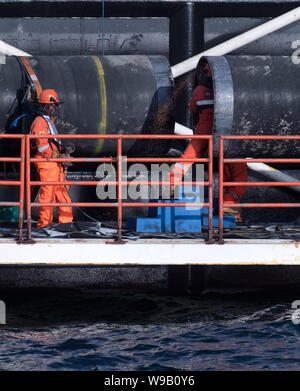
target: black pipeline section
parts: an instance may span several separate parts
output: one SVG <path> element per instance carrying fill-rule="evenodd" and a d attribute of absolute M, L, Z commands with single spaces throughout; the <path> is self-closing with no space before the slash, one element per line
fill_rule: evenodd
<path fill-rule="evenodd" d="M 166 58 L 162 56 L 93 56 L 55 57 L 40 56 L 28 59 L 40 82 L 43 89 L 53 88 L 65 102 L 60 108 L 57 115 L 56 124 L 60 134 L 124 134 L 173 133 L 174 126 L 173 101 L 173 81 L 169 64 Z M 0 129 L 12 132 L 17 132 L 9 127 L 18 112 L 20 115 L 20 105 L 24 98 L 26 79 L 23 68 L 18 58 L 8 56 L 6 64 L 0 66 Z M 76 142 L 76 152 L 85 156 L 116 155 L 116 141 L 107 140 L 103 141 L 85 140 Z M 134 139 L 123 142 L 123 154 L 146 155 L 166 153 L 168 143 L 151 141 L 138 144 Z M 27 128 L 18 131 L 28 132 Z"/>
<path fill-rule="evenodd" d="M 118 134 L 173 133 L 174 121 L 174 96 L 173 81 L 170 66 L 166 58 L 161 56 L 103 56 L 46 57 L 40 56 L 29 60 L 43 88 L 54 88 L 66 103 L 61 106 L 56 122 L 59 132 L 63 134 Z M 300 127 L 299 101 L 300 81 L 298 74 L 298 65 L 294 64 L 290 56 L 210 56 L 201 59 L 196 70 L 196 81 L 207 61 L 212 69 L 214 92 L 214 134 L 251 135 L 298 135 Z M 26 80 L 22 66 L 18 58 L 8 57 L 6 64 L 0 66 L 0 130 L 9 131 L 8 126 L 14 118 L 20 102 L 24 100 L 24 87 Z M 296 141 L 225 141 L 225 157 L 299 157 L 300 143 Z M 158 156 L 168 151 L 168 145 L 164 142 L 137 142 L 128 139 L 123 146 L 123 154 Z M 87 156 L 114 155 L 116 151 L 116 141 L 108 140 L 102 141 L 87 140 L 77 143 L 77 153 Z M 218 138 L 215 138 L 214 152 L 218 156 Z M 22 132 L 28 132 L 28 128 L 22 128 Z"/>
<path fill-rule="evenodd" d="M 299 47 L 297 39 L 299 33 L 300 23 L 297 21 L 285 27 L 260 38 L 231 52 L 230 55 L 261 55 L 284 56 L 296 56 L 296 49 Z M 230 39 L 239 35 L 272 19 L 273 18 L 237 17 L 211 17 L 207 18 L 204 18 L 204 33 L 205 49 L 211 48 Z"/>
<path fill-rule="evenodd" d="M 33 55 L 54 55 L 58 56 L 63 55 L 96 55 L 103 54 L 104 49 L 104 55 L 163 55 L 168 56 L 169 48 L 169 22 L 167 17 L 163 18 L 106 18 L 102 27 L 102 18 L 76 18 L 66 17 L 19 18 L 11 17 L 9 18 L 1 18 L 0 29 L 0 36 L 3 41 Z M 104 29 L 104 36 L 101 35 Z"/>
<path fill-rule="evenodd" d="M 298 135 L 300 128 L 299 93 L 300 89 L 299 66 L 293 63 L 291 56 L 208 56 L 200 59 L 196 73 L 196 81 L 206 62 L 210 65 L 213 77 L 214 93 L 214 118 L 213 133 L 217 135 Z M 246 140 L 244 141 L 225 141 L 224 150 L 226 157 L 299 157 L 300 151 L 300 141 L 271 141 Z M 218 139 L 215 137 L 214 153 L 218 156 Z"/>

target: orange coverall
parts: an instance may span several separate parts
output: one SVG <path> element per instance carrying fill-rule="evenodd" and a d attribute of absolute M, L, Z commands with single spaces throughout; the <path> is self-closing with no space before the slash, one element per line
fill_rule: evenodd
<path fill-rule="evenodd" d="M 42 185 L 39 196 L 39 203 L 50 203 L 54 202 L 65 203 L 70 203 L 71 200 L 64 186 L 57 185 L 52 186 Z M 36 162 L 35 165 L 39 174 L 41 181 L 63 181 L 65 177 L 63 168 L 61 164 L 56 162 Z M 53 150 L 57 152 L 58 148 L 54 144 L 50 145 L 45 137 L 40 139 L 35 139 L 37 151 L 35 158 L 51 158 Z M 30 133 L 36 135 L 44 135 L 51 134 L 46 120 L 41 116 L 37 116 L 31 126 Z M 39 213 L 38 228 L 46 226 L 52 223 L 53 217 L 53 207 L 46 206 L 44 207 L 39 207 Z M 59 223 L 73 222 L 72 207 L 62 206 L 58 208 L 58 217 Z M 51 122 L 53 123 L 55 119 L 51 118 Z"/>
<path fill-rule="evenodd" d="M 224 165 L 224 182 L 226 181 L 230 182 L 237 181 L 245 182 L 248 180 L 246 163 L 236 163 L 232 164 L 228 163 Z M 212 134 L 213 118 L 213 107 L 204 106 L 204 108 L 199 113 L 199 119 L 195 134 L 200 135 L 205 135 Z M 213 90 L 202 85 L 198 85 L 194 90 L 190 104 L 190 112 L 197 113 L 201 107 L 196 104 L 197 101 L 213 100 Z M 208 140 L 200 140 L 192 139 L 181 157 L 184 158 L 198 158 L 202 157 L 206 150 L 208 145 Z M 243 186 L 233 186 L 224 188 L 224 202 L 233 203 L 239 203 L 247 188 Z M 177 163 L 171 175 L 171 184 L 179 180 L 180 181 L 183 174 L 193 163 L 182 163 L 186 169 L 180 168 L 181 164 Z"/>

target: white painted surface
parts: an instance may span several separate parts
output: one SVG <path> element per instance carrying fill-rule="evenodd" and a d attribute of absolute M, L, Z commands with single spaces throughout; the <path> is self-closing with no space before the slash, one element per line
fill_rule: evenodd
<path fill-rule="evenodd" d="M 207 244 L 203 241 L 171 240 L 128 242 L 124 244 L 108 244 L 101 240 L 87 240 L 78 242 L 69 240 L 38 241 L 34 244 L 19 245 L 12 241 L 0 240 L 0 265 L 7 265 L 19 264 L 26 265 L 40 264 L 49 265 L 114 265 L 118 264 L 153 265 L 199 264 L 214 265 L 247 265 L 257 264 L 282 265 L 300 265 L 300 248 L 298 244 L 292 241 L 268 240 L 243 240 L 225 241 L 225 245 L 215 244 Z"/>
<path fill-rule="evenodd" d="M 175 124 L 174 133 L 174 134 L 179 135 L 193 135 L 193 130 L 187 127 L 176 122 Z"/>
<path fill-rule="evenodd" d="M 18 56 L 31 57 L 31 54 L 28 53 L 23 51 L 0 40 L 0 52 L 2 55 L 13 56 Z"/>
<path fill-rule="evenodd" d="M 293 177 L 263 163 L 247 163 L 247 166 L 251 169 L 255 171 L 260 173 L 269 179 L 273 181 L 284 182 L 300 182 L 299 179 Z M 300 186 L 286 186 L 289 188 L 299 193 L 300 193 Z"/>

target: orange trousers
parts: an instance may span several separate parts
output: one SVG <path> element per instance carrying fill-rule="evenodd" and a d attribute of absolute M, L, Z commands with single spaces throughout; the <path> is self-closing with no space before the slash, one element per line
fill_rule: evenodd
<path fill-rule="evenodd" d="M 224 182 L 248 182 L 247 167 L 247 163 L 226 163 L 224 166 Z M 186 159 L 191 158 L 198 158 L 203 156 L 203 154 L 207 148 L 208 140 L 199 140 L 193 139 L 189 144 L 181 157 Z M 239 203 L 246 190 L 246 186 L 232 186 L 230 187 L 224 187 L 224 202 L 231 203 Z M 170 180 L 171 184 L 175 184 L 181 182 L 183 173 L 194 163 L 177 163 L 173 169 L 170 174 Z M 203 122 L 201 125 L 201 130 L 197 128 L 196 134 L 211 134 L 211 124 Z"/>
<path fill-rule="evenodd" d="M 51 186 L 43 185 L 42 184 L 39 196 L 39 203 L 50 203 L 54 202 L 63 203 L 71 203 L 71 200 L 64 186 L 62 185 L 56 185 Z M 63 167 L 59 164 L 47 163 L 37 163 L 36 165 L 41 181 L 63 181 L 65 178 Z M 53 207 L 45 206 L 46 207 L 41 206 L 39 209 L 39 218 L 37 226 L 41 228 L 48 225 L 52 223 L 53 217 Z M 72 207 L 62 206 L 58 208 L 58 220 L 60 224 L 65 223 L 72 222 L 73 220 Z"/>

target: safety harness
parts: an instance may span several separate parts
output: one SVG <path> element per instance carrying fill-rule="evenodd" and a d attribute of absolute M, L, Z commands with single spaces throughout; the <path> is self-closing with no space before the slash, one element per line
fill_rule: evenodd
<path fill-rule="evenodd" d="M 60 152 L 62 148 L 61 141 L 60 139 L 54 138 L 55 139 L 50 139 L 48 140 L 48 144 L 42 147 L 38 148 L 37 148 L 39 152 L 42 152 L 46 150 L 49 146 L 50 144 L 51 149 L 54 150 L 53 147 L 54 144 L 58 149 Z M 40 114 L 39 115 L 47 122 L 49 130 L 51 135 L 58 135 L 58 132 L 56 127 L 54 123 L 52 123 L 50 117 L 46 115 Z"/>

